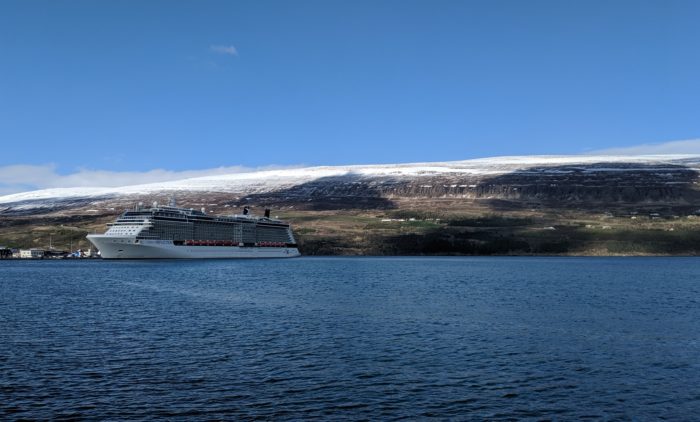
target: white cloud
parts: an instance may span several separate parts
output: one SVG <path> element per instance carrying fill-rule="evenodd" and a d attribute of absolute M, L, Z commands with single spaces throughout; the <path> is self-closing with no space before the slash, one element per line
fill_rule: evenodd
<path fill-rule="evenodd" d="M 238 52 L 236 48 L 232 45 L 211 45 L 210 48 L 211 51 L 220 54 L 229 55 L 234 57 L 238 57 Z"/>
<path fill-rule="evenodd" d="M 655 144 L 642 144 L 634 146 L 606 149 L 585 153 L 588 154 L 617 155 L 648 155 L 671 154 L 700 154 L 700 139 L 692 139 L 688 140 L 674 141 Z"/>
<path fill-rule="evenodd" d="M 15 193 L 41 189 L 72 187 L 117 187 L 141 184 L 162 182 L 199 177 L 279 169 L 290 168 L 297 168 L 300 166 L 268 166 L 255 168 L 240 166 L 222 167 L 200 170 L 175 171 L 159 169 L 142 172 L 121 172 L 83 168 L 68 174 L 58 174 L 55 165 L 49 164 L 45 165 L 20 165 L 0 166 L 0 196 Z"/>
<path fill-rule="evenodd" d="M 54 165 L 12 165 L 8 166 L 0 167 L 0 185 L 35 185 L 45 183 L 50 183 L 56 176 Z"/>

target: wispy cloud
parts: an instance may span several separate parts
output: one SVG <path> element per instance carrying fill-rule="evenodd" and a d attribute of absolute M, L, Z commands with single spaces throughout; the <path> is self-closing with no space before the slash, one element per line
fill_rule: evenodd
<path fill-rule="evenodd" d="M 653 144 L 642 144 L 634 146 L 607 149 L 589 152 L 586 154 L 619 155 L 651 155 L 674 154 L 700 154 L 700 139 L 692 139 L 690 140 L 684 140 Z"/>
<path fill-rule="evenodd" d="M 238 52 L 234 45 L 211 45 L 210 47 L 210 51 L 211 51 L 218 54 L 228 55 L 233 57 L 237 57 L 238 56 Z"/>
<path fill-rule="evenodd" d="M 249 172 L 290 168 L 297 168 L 301 166 L 274 166 L 256 167 L 232 166 L 198 170 L 175 171 L 160 169 L 141 172 L 121 172 L 81 168 L 69 174 L 61 174 L 57 172 L 55 165 L 49 164 L 45 165 L 20 165 L 0 166 L 0 196 L 15 193 L 41 189 L 72 187 L 115 187 L 151 183 L 165 182 L 190 178 Z"/>

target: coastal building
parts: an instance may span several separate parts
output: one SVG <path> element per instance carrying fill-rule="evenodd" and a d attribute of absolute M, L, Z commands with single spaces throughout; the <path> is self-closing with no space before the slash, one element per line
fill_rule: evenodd
<path fill-rule="evenodd" d="M 20 258 L 28 259 L 31 258 L 37 259 L 38 258 L 43 258 L 44 256 L 44 250 L 35 248 L 30 248 L 32 249 L 24 249 L 20 250 Z"/>

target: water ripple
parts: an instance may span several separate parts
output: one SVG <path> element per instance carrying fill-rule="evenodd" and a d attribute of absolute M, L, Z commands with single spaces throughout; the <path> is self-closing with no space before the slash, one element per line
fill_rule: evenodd
<path fill-rule="evenodd" d="M 700 384 L 700 259 L 501 258 L 307 258 L 288 261 L 90 261 L 0 262 L 0 417 L 4 419 L 351 419 L 356 420 L 397 419 L 667 419 L 686 420 L 700 413 L 700 396 L 693 387 Z"/>

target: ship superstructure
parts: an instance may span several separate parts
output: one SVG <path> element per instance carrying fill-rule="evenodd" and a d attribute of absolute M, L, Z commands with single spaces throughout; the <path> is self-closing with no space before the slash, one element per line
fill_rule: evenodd
<path fill-rule="evenodd" d="M 224 216 L 207 214 L 204 210 L 178 208 L 172 200 L 169 206 L 160 206 L 155 202 L 151 208 L 144 209 L 140 204 L 132 210 L 126 211 L 114 222 L 109 225 L 109 229 L 103 234 L 92 234 L 87 236 L 88 240 L 98 248 L 102 257 L 108 259 L 165 258 L 267 258 L 300 256 L 290 224 L 270 217 L 268 209 L 262 217 L 251 215 L 246 207 L 241 215 Z"/>

